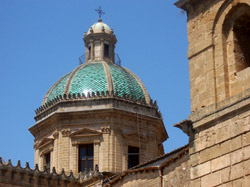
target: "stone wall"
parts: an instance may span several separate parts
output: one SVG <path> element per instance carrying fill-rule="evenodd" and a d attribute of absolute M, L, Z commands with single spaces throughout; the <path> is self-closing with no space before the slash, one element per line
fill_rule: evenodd
<path fill-rule="evenodd" d="M 155 187 L 160 187 L 160 182 L 159 171 L 157 170 L 149 170 L 142 172 L 138 172 L 132 173 L 124 178 L 118 182 L 110 186 L 116 187 L 120 187 L 121 186 L 125 187 L 136 186 Z"/>
<path fill-rule="evenodd" d="M 190 141 L 190 159 L 191 169 L 190 173 L 191 181 L 191 186 L 203 187 L 216 186 L 249 186 L 250 182 L 250 155 L 249 139 L 250 131 L 250 62 L 248 58 L 249 54 L 248 46 L 249 42 L 249 34 L 245 34 L 250 18 L 250 0 L 211 0 L 207 1 L 195 0 L 180 0 L 175 4 L 180 8 L 184 9 L 187 13 L 188 20 L 187 24 L 189 45 L 188 54 L 190 74 L 191 108 L 192 113 L 189 117 L 191 124 L 191 128 L 184 125 L 180 128 L 185 129 L 189 129 Z M 238 37 L 239 33 L 243 33 L 245 41 Z"/>
<path fill-rule="evenodd" d="M 235 103 L 225 107 L 212 113 L 203 113 L 190 115 L 190 118 L 194 121 L 193 125 L 195 132 L 193 141 L 191 144 L 190 152 L 191 174 L 191 181 L 192 186 L 234 186 L 242 186 L 247 187 L 250 183 L 250 110 L 250 95 Z"/>
<path fill-rule="evenodd" d="M 163 187 L 189 187 L 190 185 L 190 167 L 189 156 L 187 155 L 178 159 L 172 164 L 171 164 L 164 166 L 163 171 Z"/>
<path fill-rule="evenodd" d="M 104 181 L 104 187 L 117 187 L 121 186 L 126 187 L 134 186 L 157 187 L 174 187 L 178 186 L 183 187 L 190 187 L 190 167 L 188 149 L 188 145 L 183 147 L 179 149 L 159 157 L 154 160 L 151 160 L 147 162 L 133 168 L 125 171 L 118 175 L 112 177 L 106 181 Z"/>
<path fill-rule="evenodd" d="M 250 14 L 250 4 L 249 0 L 224 0 L 226 1 L 216 0 L 204 1 L 192 0 L 188 1 L 184 0 L 176 3 L 177 6 L 187 11 L 188 20 L 187 24 L 189 48 L 188 53 L 190 76 L 191 107 L 191 111 L 195 112 L 207 106 L 223 101 L 223 100 L 242 92 L 250 88 L 250 74 L 249 61 L 244 66 L 242 62 L 248 54 L 243 54 L 243 52 L 238 50 L 239 46 L 236 41 L 234 30 L 234 26 L 239 18 L 244 14 Z M 216 109 L 220 107 L 215 105 Z M 246 28 L 246 25 L 241 27 Z"/>

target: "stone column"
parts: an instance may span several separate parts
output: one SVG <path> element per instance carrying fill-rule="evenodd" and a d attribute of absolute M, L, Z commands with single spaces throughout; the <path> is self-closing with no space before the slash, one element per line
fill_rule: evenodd
<path fill-rule="evenodd" d="M 113 63 L 115 63 L 115 55 L 114 50 L 115 46 L 114 43 L 110 43 L 109 54 L 110 54 L 110 58 Z"/>
<path fill-rule="evenodd" d="M 100 59 L 103 60 L 104 60 L 104 41 L 105 40 L 101 39 L 101 43 L 100 54 Z"/>
<path fill-rule="evenodd" d="M 54 168 L 52 167 L 58 168 L 58 144 L 59 132 L 57 131 L 53 133 L 54 141 L 54 146 L 53 150 L 54 148 L 53 155 L 53 163 L 51 164 L 51 168 Z"/>
<path fill-rule="evenodd" d="M 110 170 L 109 166 L 110 162 L 110 126 L 105 126 L 101 128 L 102 130 L 103 135 L 102 152 L 102 166 L 101 171 L 110 171 L 109 168 Z"/>
<path fill-rule="evenodd" d="M 96 164 L 99 166 L 99 154 L 100 140 L 94 140 L 94 168 Z"/>
<path fill-rule="evenodd" d="M 89 53 L 88 46 L 89 45 L 85 44 L 85 62 L 88 62 L 89 58 L 88 60 Z"/>
<path fill-rule="evenodd" d="M 70 145 L 69 138 L 70 130 L 68 129 L 62 129 L 60 135 L 59 139 L 58 154 L 58 168 L 56 168 L 57 171 L 61 171 L 64 167 L 65 171 L 69 171 L 69 153 L 70 155 L 69 148 L 69 143 Z"/>
<path fill-rule="evenodd" d="M 39 155 L 38 142 L 35 142 L 34 146 L 35 154 L 34 167 L 37 163 L 39 166 L 40 169 L 41 167 L 39 162 L 39 158 L 40 156 Z"/>
<path fill-rule="evenodd" d="M 93 61 L 94 59 L 94 42 L 95 41 L 91 40 L 91 56 L 90 60 Z"/>

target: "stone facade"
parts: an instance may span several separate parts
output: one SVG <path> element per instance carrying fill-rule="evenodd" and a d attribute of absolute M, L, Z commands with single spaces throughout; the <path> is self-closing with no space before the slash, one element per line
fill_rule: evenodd
<path fill-rule="evenodd" d="M 227 0 L 223 1 L 219 0 L 204 1 L 194 0 L 183 0 L 176 3 L 177 6 L 183 9 L 187 12 L 188 20 L 188 38 L 189 44 L 188 55 L 190 71 L 191 113 L 188 121 L 184 121 L 176 125 L 187 132 L 190 136 L 190 169 L 191 186 L 199 187 L 220 186 L 249 186 L 250 182 L 249 170 L 250 166 L 249 138 L 250 128 L 250 75 L 249 46 L 250 0 Z"/>
<path fill-rule="evenodd" d="M 140 163 L 154 158 L 164 153 L 161 143 L 168 137 L 162 124 L 162 120 L 158 114 L 156 106 L 150 106 L 139 104 L 121 98 L 107 97 L 108 96 L 84 99 L 83 98 L 62 100 L 51 107 L 57 108 L 53 112 L 49 109 L 37 114 L 36 118 L 37 122 L 30 130 L 35 137 L 35 141 L 34 145 L 35 151 L 35 163 L 39 165 L 39 169 L 43 168 L 45 164 L 44 157 L 46 153 L 50 153 L 50 160 L 51 168 L 54 167 L 58 170 L 64 169 L 66 173 L 73 171 L 73 173 L 79 173 L 78 166 L 79 145 L 86 144 L 94 144 L 94 164 L 99 166 L 100 171 L 116 173 L 126 170 L 128 166 L 127 160 L 128 150 L 128 146 L 140 147 Z"/>

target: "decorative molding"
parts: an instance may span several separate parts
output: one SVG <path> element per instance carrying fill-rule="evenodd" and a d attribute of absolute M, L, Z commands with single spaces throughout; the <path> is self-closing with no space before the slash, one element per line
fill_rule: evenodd
<path fill-rule="evenodd" d="M 94 140 L 94 145 L 99 145 L 100 144 L 100 140 Z"/>
<path fill-rule="evenodd" d="M 194 130 L 192 126 L 193 124 L 191 120 L 184 120 L 180 122 L 173 125 L 173 126 L 178 128 L 180 129 L 186 134 L 190 137 L 194 134 Z"/>
<path fill-rule="evenodd" d="M 74 175 L 72 171 L 67 175 L 63 168 L 60 173 L 56 171 L 55 167 L 52 168 L 51 173 L 45 166 L 43 170 L 39 170 L 38 164 L 36 164 L 34 169 L 31 169 L 29 164 L 30 163 L 26 162 L 25 167 L 22 167 L 20 161 L 17 162 L 16 166 L 13 165 L 10 158 L 7 163 L 3 162 L 2 156 L 0 158 L 0 162 L 1 184 L 4 185 L 17 185 L 17 181 L 22 186 L 41 186 L 41 184 L 51 184 L 47 186 L 62 186 L 58 184 L 67 184 L 67 186 L 86 186 L 93 181 L 97 181 L 102 179 L 103 175 L 99 170 L 98 164 L 94 166 L 96 167 L 92 170 L 87 172 L 82 172 Z"/>
<path fill-rule="evenodd" d="M 101 132 L 93 129 L 86 128 L 82 128 L 82 129 L 76 131 L 70 134 L 69 136 L 73 138 L 85 137 L 96 136 L 101 136 L 102 134 Z"/>
<path fill-rule="evenodd" d="M 37 150 L 39 146 L 39 142 L 35 142 L 33 146 L 34 149 Z"/>
<path fill-rule="evenodd" d="M 53 146 L 52 145 L 48 145 L 50 146 L 44 149 L 45 150 L 40 151 L 40 157 L 41 157 L 45 154 L 49 153 L 49 152 L 53 151 Z"/>
<path fill-rule="evenodd" d="M 105 134 L 109 134 L 111 130 L 111 127 L 109 126 L 103 126 L 105 127 L 101 127 L 102 133 Z"/>
<path fill-rule="evenodd" d="M 45 139 L 41 139 L 43 140 L 39 142 L 38 147 L 40 149 L 48 145 L 53 143 L 54 141 L 54 139 L 52 138 L 43 138 Z"/>
<path fill-rule="evenodd" d="M 65 137 L 69 136 L 71 131 L 69 130 L 71 129 L 63 129 L 62 131 L 61 129 L 62 136 Z"/>
<path fill-rule="evenodd" d="M 71 102 L 82 101 L 93 99 L 104 99 L 104 98 L 108 99 L 113 98 L 138 104 L 143 105 L 150 106 L 150 107 L 158 109 L 158 107 L 155 102 L 151 101 L 151 100 L 146 102 L 145 98 L 143 98 L 135 99 L 135 96 L 121 93 L 116 92 L 112 91 L 105 91 L 107 92 L 102 91 L 101 93 L 97 91 L 97 92 L 88 93 L 86 96 L 84 93 L 65 94 L 57 96 L 53 99 L 47 102 L 35 110 L 36 115 L 35 119 L 37 119 L 37 116 L 47 111 L 50 113 L 50 109 L 54 107 L 59 105 L 59 104 Z"/>
<path fill-rule="evenodd" d="M 57 131 L 53 133 L 53 136 L 56 140 L 59 136 L 59 132 Z"/>

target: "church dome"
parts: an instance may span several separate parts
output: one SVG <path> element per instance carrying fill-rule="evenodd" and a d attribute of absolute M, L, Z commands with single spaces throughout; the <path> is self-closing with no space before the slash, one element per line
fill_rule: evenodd
<path fill-rule="evenodd" d="M 94 33 L 105 33 L 110 34 L 112 33 L 112 29 L 106 24 L 102 22 L 102 19 L 99 19 L 97 23 L 93 24 L 88 31 L 87 34 Z"/>
<path fill-rule="evenodd" d="M 61 78 L 53 85 L 47 93 L 44 98 L 43 103 L 44 104 L 52 100 L 58 96 L 68 95 L 79 94 L 83 94 L 86 96 L 91 95 L 94 91 L 95 95 L 98 91 L 100 93 L 102 92 L 106 93 L 106 91 L 117 93 L 121 98 L 125 95 L 130 96 L 137 100 L 141 98 L 141 99 L 145 100 L 148 105 L 150 101 L 150 98 L 148 92 L 143 84 L 137 76 L 127 69 L 118 65 L 109 62 L 103 61 L 97 61 L 95 62 L 83 64 L 79 66 L 74 70 Z"/>

